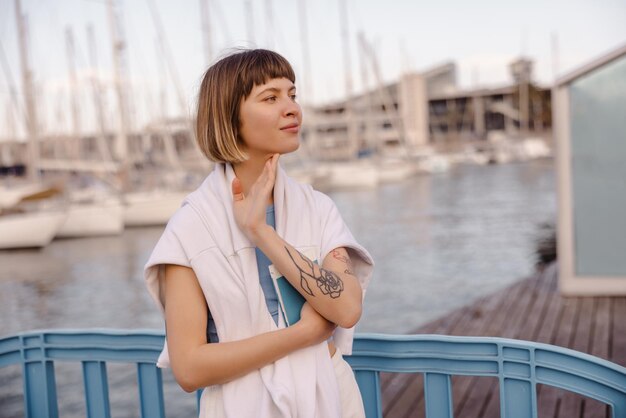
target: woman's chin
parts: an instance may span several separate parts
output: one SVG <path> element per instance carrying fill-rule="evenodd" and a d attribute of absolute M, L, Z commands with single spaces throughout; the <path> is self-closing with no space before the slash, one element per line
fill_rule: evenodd
<path fill-rule="evenodd" d="M 279 151 L 276 151 L 280 154 L 288 154 L 296 151 L 299 149 L 300 143 L 299 141 L 295 141 L 297 142 L 286 144 L 284 144 Z"/>

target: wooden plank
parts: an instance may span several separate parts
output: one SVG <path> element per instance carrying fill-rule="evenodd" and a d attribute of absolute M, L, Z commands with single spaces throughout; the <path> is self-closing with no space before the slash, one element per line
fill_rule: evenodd
<path fill-rule="evenodd" d="M 550 343 L 564 347 L 570 347 L 574 338 L 576 314 L 578 306 L 580 302 L 580 298 L 564 298 L 559 322 L 553 330 L 553 334 L 550 339 Z M 548 417 L 558 416 L 558 409 L 560 409 L 561 398 L 563 394 L 562 390 L 546 386 L 543 386 L 538 392 L 538 415 Z"/>
<path fill-rule="evenodd" d="M 553 342 L 553 337 L 558 331 L 559 323 L 564 305 L 564 299 L 556 293 L 556 290 L 549 290 L 551 298 L 548 303 L 548 307 L 538 331 L 535 336 L 534 342 L 535 341 L 549 344 Z M 557 273 L 555 268 L 551 274 L 545 277 L 549 285 L 556 282 Z M 550 285 L 548 288 L 548 289 L 552 289 Z"/>
<path fill-rule="evenodd" d="M 582 352 L 589 352 L 592 338 L 591 329 L 595 303 L 594 298 L 587 297 L 578 299 L 575 326 L 572 341 L 569 348 Z M 562 393 L 558 417 L 561 418 L 580 417 L 584 408 L 585 397 L 568 391 Z"/>
<path fill-rule="evenodd" d="M 487 300 L 482 307 L 483 309 L 481 316 L 475 318 L 471 326 L 469 326 L 465 335 L 485 336 L 489 331 L 489 327 L 492 322 L 488 319 L 499 315 L 502 310 L 506 308 L 509 303 L 516 298 L 517 292 L 522 290 L 522 286 L 516 286 L 509 289 L 505 292 L 500 293 L 499 298 L 492 298 L 492 300 Z M 453 403 L 455 411 L 460 411 L 468 398 L 468 392 L 477 378 L 468 376 L 455 376 L 453 379 Z"/>
<path fill-rule="evenodd" d="M 611 336 L 612 334 L 611 355 L 611 361 L 626 367 L 626 320 L 623 319 L 626 318 L 626 297 L 614 298 L 611 320 L 612 328 Z"/>
<path fill-rule="evenodd" d="M 461 318 L 466 307 L 462 307 L 443 317 L 437 319 L 427 324 L 426 324 L 412 332 L 409 334 L 446 334 L 449 329 Z M 400 376 L 406 375 L 399 373 L 380 373 L 380 385 L 383 396 L 389 385 Z"/>
<path fill-rule="evenodd" d="M 423 376 L 420 374 L 414 374 L 396 373 L 389 382 L 382 394 L 383 404 L 383 416 L 395 417 L 402 416 L 424 416 L 423 401 Z M 422 327 L 415 332 L 421 334 L 429 333 L 440 334 L 451 334 L 467 316 L 467 312 L 472 308 L 464 307 L 456 310 L 451 316 L 449 321 L 439 321 L 436 327 Z"/>
<path fill-rule="evenodd" d="M 554 294 L 553 283 L 551 283 L 554 279 L 549 269 L 545 269 L 538 274 L 536 286 L 533 293 L 534 307 L 529 313 L 521 329 L 516 337 L 522 340 L 534 341 L 545 320 L 547 313 L 552 305 Z"/>
<path fill-rule="evenodd" d="M 415 398 L 421 398 L 423 395 L 423 381 L 419 374 L 395 373 L 384 373 L 384 381 L 381 382 L 381 389 L 383 416 L 396 416 L 388 414 L 398 413 L 405 402 L 410 402 Z M 459 320 L 463 318 L 468 307 L 458 309 L 451 314 L 445 317 L 445 320 L 438 320 L 424 326 L 413 332 L 416 334 L 449 334 Z M 404 401 L 405 398 L 410 401 Z"/>
<path fill-rule="evenodd" d="M 601 297 L 596 299 L 596 308 L 592 328 L 593 336 L 590 349 L 590 354 L 605 359 L 609 360 L 610 328 L 610 313 L 612 302 L 612 298 L 606 297 Z M 610 408 L 602 403 L 590 401 L 592 402 L 585 402 L 583 416 L 589 418 L 609 418 Z"/>
<path fill-rule="evenodd" d="M 492 318 L 484 334 L 488 336 L 501 336 L 510 332 L 509 330 L 512 324 L 517 323 L 517 319 L 521 316 L 526 309 L 526 304 L 532 293 L 531 281 L 524 281 L 515 289 L 518 291 L 510 293 L 511 298 L 503 305 L 501 310 Z M 485 409 L 491 399 L 497 396 L 497 379 L 481 377 L 474 377 L 466 395 L 464 402 L 459 404 L 458 410 L 455 410 L 455 415 L 459 416 L 476 417 L 483 417 Z"/>
<path fill-rule="evenodd" d="M 521 290 L 522 286 L 515 286 L 509 291 L 503 291 L 494 297 L 484 299 L 475 305 L 471 316 L 468 315 L 468 322 L 454 333 L 456 335 L 479 336 L 487 334 L 491 322 L 489 318 L 493 318 L 501 312 L 514 297 L 517 292 Z M 472 384 L 472 377 L 466 376 L 455 376 L 452 380 L 453 402 L 453 410 L 458 410 L 467 397 L 466 395 Z"/>
<path fill-rule="evenodd" d="M 523 289 L 523 283 L 518 283 L 489 298 L 485 298 L 481 303 L 475 305 L 476 310 L 472 316 L 468 325 L 458 330 L 456 335 L 479 336 L 487 335 L 493 323 L 490 319 L 499 316 L 502 311 L 515 300 L 517 296 Z M 476 378 L 468 376 L 455 376 L 453 379 L 453 407 L 455 411 L 460 410 L 467 399 L 467 394 L 474 382 Z"/>
<path fill-rule="evenodd" d="M 517 314 L 511 316 L 504 330 L 502 330 L 501 336 L 507 338 L 518 338 L 521 331 L 525 324 L 529 319 L 535 309 L 535 305 L 537 301 L 536 295 L 541 287 L 541 282 L 537 279 L 526 281 L 527 287 L 525 291 L 520 297 L 518 310 Z M 500 416 L 500 406 L 499 381 L 494 379 L 489 384 L 488 391 L 489 395 L 485 397 L 485 403 L 479 415 L 474 416 L 487 417 L 495 417 Z"/>
<path fill-rule="evenodd" d="M 535 335 L 534 341 L 549 344 L 553 343 L 553 338 L 559 331 L 560 323 L 565 305 L 565 299 L 558 294 L 557 284 L 558 274 L 558 268 L 547 270 L 543 289 L 550 295 L 547 309 L 542 322 L 539 327 Z M 553 417 L 557 411 L 559 400 L 559 392 L 554 389 L 540 385 L 537 388 L 538 410 L 539 417 Z M 548 393 L 544 394 L 547 389 Z"/>
<path fill-rule="evenodd" d="M 601 297 L 596 299 L 596 308 L 594 318 L 594 322 L 592 326 L 593 336 L 589 354 L 605 359 L 609 361 L 610 327 L 610 313 L 612 298 L 606 297 Z"/>

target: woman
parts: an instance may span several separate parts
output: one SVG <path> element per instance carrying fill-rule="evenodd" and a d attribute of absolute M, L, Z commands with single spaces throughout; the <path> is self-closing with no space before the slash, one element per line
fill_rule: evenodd
<path fill-rule="evenodd" d="M 216 167 L 199 188 L 189 195 L 168 224 L 146 266 L 145 275 L 150 292 L 165 315 L 167 341 L 158 363 L 159 367 L 171 366 L 177 381 L 186 392 L 203 388 L 200 417 L 364 417 L 361 398 L 351 370 L 340 354 L 351 352 L 353 329 L 361 314 L 363 296 L 374 265 L 368 252 L 356 242 L 330 198 L 286 176 L 279 164 L 279 156 L 298 149 L 302 112 L 296 100 L 294 73 L 289 63 L 279 54 L 265 50 L 246 50 L 223 58 L 206 71 L 199 94 L 196 133 L 199 146 L 208 158 L 216 162 Z M 282 275 L 304 298 L 300 320 L 286 327 L 272 279 L 272 271 L 276 277 Z"/>

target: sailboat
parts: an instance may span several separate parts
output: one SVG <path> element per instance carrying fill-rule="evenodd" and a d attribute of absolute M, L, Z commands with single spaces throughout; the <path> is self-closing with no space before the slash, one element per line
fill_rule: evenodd
<path fill-rule="evenodd" d="M 36 248 L 43 247 L 50 243 L 68 215 L 65 209 L 57 205 L 50 205 L 46 200 L 59 191 L 37 184 L 26 184 L 12 188 L 4 187 L 0 188 L 0 229 L 0 249 Z"/>
<path fill-rule="evenodd" d="M 120 167 L 113 162 L 106 141 L 106 135 L 100 86 L 96 78 L 92 78 L 92 91 L 99 123 L 100 132 L 96 139 L 101 161 L 86 161 L 82 157 L 80 120 L 74 50 L 74 42 L 72 30 L 68 28 L 66 34 L 70 81 L 70 90 L 72 94 L 73 139 L 75 143 L 70 152 L 74 158 L 68 161 L 55 161 L 60 169 L 82 172 L 79 176 L 72 176 L 66 186 L 66 193 L 69 204 L 67 217 L 56 236 L 60 238 L 79 237 L 85 237 L 120 234 L 123 230 L 124 225 L 123 220 L 122 203 L 117 193 L 113 193 L 110 189 L 90 180 L 90 175 L 84 173 L 109 172 L 116 172 Z M 93 37 L 93 31 L 89 27 L 90 55 L 94 71 L 96 67 L 95 41 Z"/>
<path fill-rule="evenodd" d="M 103 192 L 98 188 L 94 186 L 79 190 L 73 190 L 68 192 L 70 202 L 67 213 L 67 218 L 55 236 L 59 238 L 70 238 L 115 235 L 120 234 L 124 228 L 123 207 L 122 202 L 118 195 L 108 192 Z"/>
<path fill-rule="evenodd" d="M 167 223 L 169 219 L 180 206 L 188 192 L 177 192 L 161 190 L 155 190 L 151 191 L 127 193 L 123 197 L 124 207 L 123 216 L 124 224 L 131 227 L 138 226 L 146 226 L 163 225 Z"/>
<path fill-rule="evenodd" d="M 19 47 L 23 81 L 26 113 L 26 125 L 28 136 L 28 162 L 27 167 L 29 180 L 24 183 L 20 183 L 12 187 L 4 186 L 0 189 L 0 249 L 39 247 L 47 245 L 53 238 L 66 216 L 65 210 L 57 205 L 49 205 L 48 198 L 56 194 L 57 190 L 43 185 L 38 174 L 38 137 L 37 118 L 33 92 L 32 75 L 29 67 L 26 40 L 26 30 L 19 0 L 16 0 L 16 9 Z"/>

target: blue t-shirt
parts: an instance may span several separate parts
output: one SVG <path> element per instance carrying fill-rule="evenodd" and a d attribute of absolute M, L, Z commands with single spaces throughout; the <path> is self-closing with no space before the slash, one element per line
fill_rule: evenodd
<path fill-rule="evenodd" d="M 278 311 L 279 307 L 277 294 L 272 282 L 272 279 L 269 272 L 269 267 L 272 263 L 266 255 L 257 247 L 255 250 L 257 259 L 257 265 L 261 287 L 264 293 L 267 306 L 270 313 L 276 324 L 278 324 Z M 207 341 L 213 343 L 219 342 L 214 321 L 210 311 L 208 311 L 207 336 Z M 266 212 L 266 223 L 275 229 L 275 220 L 274 205 L 268 205 Z"/>

